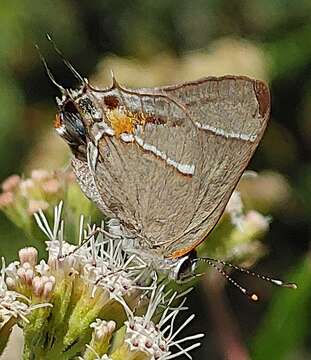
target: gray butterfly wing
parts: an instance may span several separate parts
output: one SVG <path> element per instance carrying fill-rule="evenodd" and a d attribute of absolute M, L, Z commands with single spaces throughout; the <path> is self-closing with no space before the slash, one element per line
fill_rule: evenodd
<path fill-rule="evenodd" d="M 98 142 L 99 153 L 94 174 L 96 187 L 107 208 L 120 219 L 126 228 L 140 239 L 140 246 L 174 257 L 183 255 L 199 244 L 216 224 L 234 188 L 262 137 L 269 115 L 269 91 L 263 83 L 243 77 L 206 78 L 198 82 L 156 89 L 139 89 L 134 91 L 116 87 L 98 96 L 116 96 L 120 105 L 133 114 L 142 114 L 148 121 L 143 125 L 136 126 L 133 134 L 133 141 L 127 142 L 115 136 L 102 136 Z"/>
<path fill-rule="evenodd" d="M 228 76 L 220 78 L 209 78 L 182 85 L 162 88 L 168 95 L 184 104 L 196 126 L 201 130 L 203 138 L 202 145 L 202 169 L 200 187 L 195 205 L 195 215 L 184 234 L 182 241 L 171 245 L 170 250 L 178 256 L 187 252 L 203 240 L 216 224 L 224 209 L 238 181 L 259 143 L 266 127 L 270 113 L 270 96 L 268 88 L 263 82 L 243 77 L 233 77 Z"/>
<path fill-rule="evenodd" d="M 198 186 L 197 180 L 193 181 L 191 171 L 194 171 L 194 162 L 198 162 L 201 156 L 197 129 L 185 115 L 184 109 L 174 103 L 165 96 L 155 95 L 143 95 L 143 93 L 128 93 L 120 89 L 119 94 L 122 98 L 122 104 L 126 104 L 126 108 L 133 113 L 139 112 L 149 116 L 149 122 L 143 127 L 138 125 L 134 134 L 135 138 L 133 142 L 127 143 L 113 136 L 103 136 L 99 142 L 99 156 L 94 173 L 97 187 L 107 205 L 128 229 L 143 240 L 141 246 L 149 248 L 157 246 L 170 238 L 179 236 L 185 228 L 179 229 L 178 214 L 182 214 L 190 223 L 192 215 L 188 203 L 193 202 Z"/>
<path fill-rule="evenodd" d="M 94 177 L 91 171 L 87 162 L 74 156 L 71 161 L 71 165 L 74 173 L 79 184 L 81 189 L 88 199 L 94 202 L 98 209 L 103 212 L 106 216 L 111 217 L 115 216 L 109 209 L 106 204 L 103 200 L 101 195 L 95 183 Z"/>

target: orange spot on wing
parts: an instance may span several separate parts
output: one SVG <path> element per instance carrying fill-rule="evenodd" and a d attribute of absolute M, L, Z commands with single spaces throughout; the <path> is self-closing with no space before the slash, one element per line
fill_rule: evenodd
<path fill-rule="evenodd" d="M 168 255 L 168 257 L 174 259 L 174 258 L 178 258 L 188 254 L 189 253 L 193 250 L 197 248 L 206 238 L 206 235 L 199 240 L 193 243 L 189 246 L 187 246 L 181 249 L 175 251 Z"/>
<path fill-rule="evenodd" d="M 116 137 L 118 137 L 123 133 L 128 133 L 130 134 L 134 132 L 135 126 L 135 118 L 117 109 L 115 109 L 110 111 L 106 114 L 111 126 L 115 132 Z"/>
<path fill-rule="evenodd" d="M 148 123 L 152 123 L 156 125 L 162 124 L 166 123 L 165 119 L 158 117 L 147 115 L 142 112 L 134 112 L 126 111 L 121 108 L 110 109 L 110 110 L 106 112 L 106 116 L 109 121 L 111 126 L 115 132 L 116 137 L 119 137 L 122 133 L 126 133 L 130 134 L 134 133 L 136 125 L 142 125 L 143 127 Z"/>
<path fill-rule="evenodd" d="M 197 246 L 197 244 L 194 244 L 194 245 L 186 247 L 182 249 L 174 251 L 169 257 L 172 258 L 178 258 L 183 256 L 187 254 Z"/>

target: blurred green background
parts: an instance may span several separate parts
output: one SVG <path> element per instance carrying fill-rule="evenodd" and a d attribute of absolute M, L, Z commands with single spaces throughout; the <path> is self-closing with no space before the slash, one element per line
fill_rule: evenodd
<path fill-rule="evenodd" d="M 252 304 L 232 287 L 207 291 L 204 286 L 196 289 L 191 297 L 191 309 L 199 314 L 193 326 L 207 334 L 202 347 L 193 354 L 195 359 L 311 359 L 311 334 L 309 326 L 311 318 L 311 263 L 309 259 L 311 204 L 311 0 L 255 0 L 251 1 L 199 0 L 133 0 L 129 1 L 109 0 L 76 1 L 72 0 L 3 0 L 0 9 L 0 180 L 14 173 L 29 175 L 31 168 L 56 169 L 68 163 L 69 151 L 53 130 L 56 90 L 47 78 L 33 44 L 39 45 L 58 81 L 65 86 L 75 86 L 75 80 L 59 59 L 44 36 L 48 32 L 79 71 L 93 82 L 104 87 L 110 84 L 110 69 L 113 69 L 120 83 L 130 86 L 149 86 L 196 79 L 206 75 L 241 74 L 266 80 L 270 84 L 272 96 L 272 118 L 264 139 L 249 167 L 255 171 L 272 170 L 282 176 L 282 186 L 286 183 L 286 200 L 272 209 L 265 209 L 264 200 L 261 208 L 274 218 L 265 241 L 268 252 L 255 267 L 257 272 L 295 279 L 300 287 L 296 292 L 274 289 L 263 283 L 258 284 L 263 300 L 258 304 Z M 25 237 L 0 213 L 0 254 L 11 260 L 15 258 L 17 249 L 25 245 Z M 269 197 L 278 194 L 280 183 L 276 182 L 270 189 Z M 269 182 L 252 191 L 260 193 L 270 187 Z M 252 278 L 243 279 L 251 288 L 256 281 Z M 234 274 L 235 279 L 240 279 L 239 274 Z"/>

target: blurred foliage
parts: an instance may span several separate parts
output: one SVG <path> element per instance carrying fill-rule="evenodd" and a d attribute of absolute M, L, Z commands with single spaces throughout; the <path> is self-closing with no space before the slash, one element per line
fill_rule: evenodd
<path fill-rule="evenodd" d="M 26 235 L 28 241 L 38 249 L 41 254 L 44 249 L 44 241 L 48 241 L 39 227 L 35 219 L 34 214 L 40 211 L 44 211 L 48 220 L 52 223 L 55 212 L 55 207 L 61 202 L 65 202 L 66 226 L 64 230 L 64 235 L 70 239 L 78 239 L 80 230 L 80 215 L 83 214 L 85 220 L 89 223 L 96 223 L 100 225 L 101 219 L 99 212 L 91 202 L 82 194 L 79 186 L 75 180 L 74 174 L 70 171 L 59 170 L 49 171 L 41 169 L 32 170 L 30 178 L 22 178 L 17 175 L 13 175 L 7 178 L 2 184 L 2 192 L 0 195 L 0 208 L 7 217 L 14 224 Z"/>
<path fill-rule="evenodd" d="M 110 84 L 109 74 L 112 67 L 120 82 L 129 86 L 149 86 L 192 79 L 202 76 L 229 73 L 238 73 L 266 79 L 271 84 L 272 98 L 272 118 L 264 139 L 250 166 L 256 170 L 273 169 L 273 173 L 269 170 L 260 184 L 247 179 L 244 201 L 251 208 L 248 192 L 252 194 L 261 211 L 274 217 L 266 241 L 267 256 L 258 266 L 258 270 L 267 273 L 282 273 L 305 257 L 310 242 L 311 204 L 311 165 L 310 160 L 311 136 L 311 2 L 307 0 L 234 0 L 229 2 L 224 0 L 157 0 L 134 0 L 130 1 L 110 0 L 75 1 L 71 0 L 3 0 L 0 11 L 0 164 L 0 180 L 14 173 L 29 173 L 33 168 L 43 167 L 50 170 L 64 166 L 67 162 L 69 151 L 53 132 L 52 125 L 55 108 L 53 98 L 57 93 L 48 80 L 34 48 L 35 42 L 39 45 L 56 77 L 65 86 L 76 86 L 74 79 L 58 58 L 45 38 L 45 33 L 50 33 L 72 63 L 95 83 L 104 87 Z M 283 307 L 280 315 L 273 302 L 267 316 L 269 326 L 264 326 L 254 343 L 256 359 L 261 359 L 266 348 L 275 347 L 275 352 L 280 351 L 289 337 L 295 338 L 299 333 L 299 340 L 291 343 L 292 359 L 309 358 L 311 353 L 306 327 L 299 321 L 289 325 L 287 330 L 277 335 L 281 339 L 272 346 L 279 317 L 288 313 L 293 305 L 282 299 L 288 296 L 299 306 L 300 297 L 310 299 L 310 288 L 302 285 L 302 289 L 292 299 L 292 293 L 276 292 L 275 297 Z M 18 248 L 25 244 L 24 235 L 13 228 L 2 216 L 0 220 L 1 238 L 0 254 L 12 259 Z M 240 325 L 249 340 L 250 333 L 246 329 L 256 326 L 264 315 L 264 305 L 258 310 L 245 306 L 243 313 L 236 311 Z M 309 274 L 304 259 L 296 268 L 298 278 L 308 279 Z M 210 347 L 201 349 L 214 358 L 219 351 Z M 282 197 L 282 202 L 272 202 L 275 197 Z M 232 305 L 240 303 L 235 296 Z M 288 317 L 287 322 L 293 322 L 295 317 Z"/>
<path fill-rule="evenodd" d="M 252 345 L 252 359 L 256 360 L 267 359 L 276 359 L 274 360 L 307 358 L 309 357 L 302 349 L 304 339 L 309 332 L 310 320 L 311 286 L 311 269 L 310 254 L 308 254 L 304 260 L 297 267 L 290 276 L 291 280 L 296 281 L 299 285 L 298 290 L 293 293 L 291 292 L 281 294 L 279 288 L 271 302 L 269 310 L 266 315 L 262 325 L 258 329 L 258 333 Z"/>

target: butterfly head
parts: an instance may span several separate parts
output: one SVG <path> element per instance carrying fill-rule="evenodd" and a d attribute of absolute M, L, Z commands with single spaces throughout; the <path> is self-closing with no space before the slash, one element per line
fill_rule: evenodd
<path fill-rule="evenodd" d="M 74 154 L 85 154 L 86 144 L 87 130 L 94 122 L 102 120 L 102 112 L 95 104 L 92 94 L 86 83 L 77 90 L 66 90 L 61 99 L 56 97 L 56 101 L 58 106 L 58 111 L 55 118 L 54 127 L 56 131 L 68 144 Z"/>

